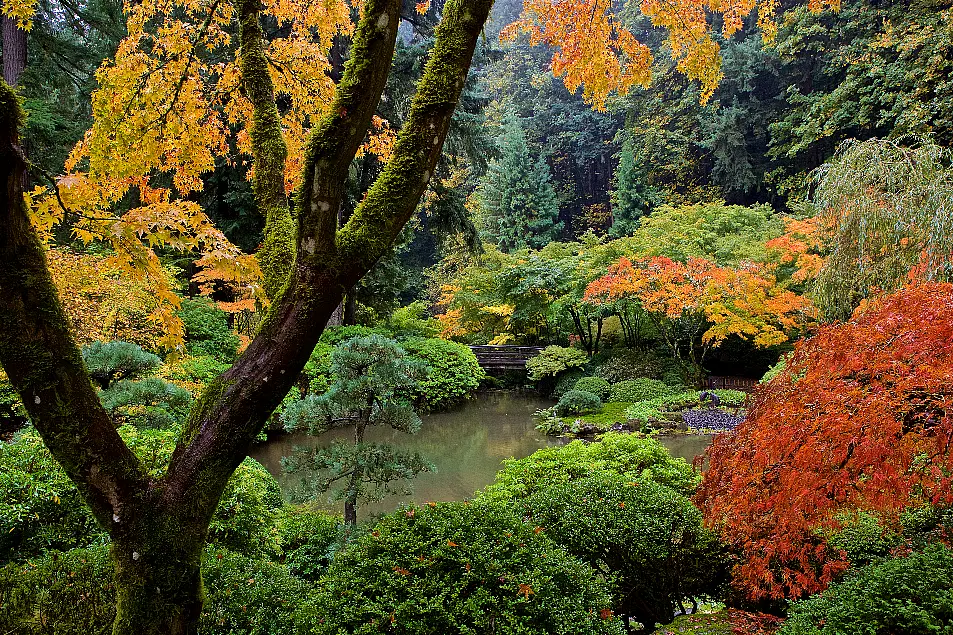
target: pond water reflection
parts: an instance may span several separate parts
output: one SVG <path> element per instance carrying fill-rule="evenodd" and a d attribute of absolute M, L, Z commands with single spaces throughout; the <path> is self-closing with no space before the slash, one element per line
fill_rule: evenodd
<path fill-rule="evenodd" d="M 505 459 L 526 457 L 541 448 L 561 444 L 561 440 L 549 437 L 536 430 L 532 413 L 553 403 L 530 394 L 511 392 L 492 392 L 483 394 L 452 411 L 425 415 L 420 431 L 415 435 L 408 435 L 388 429 L 370 428 L 367 434 L 367 441 L 390 443 L 401 448 L 418 452 L 436 465 L 437 472 L 420 475 L 413 483 L 414 494 L 410 496 L 392 496 L 379 503 L 359 507 L 360 516 L 388 512 L 407 502 L 446 501 L 464 500 L 491 482 Z M 292 454 L 295 447 L 313 447 L 326 445 L 335 440 L 350 440 L 350 430 L 338 430 L 316 437 L 303 434 L 283 435 L 255 448 L 250 455 L 262 463 L 279 481 L 284 491 L 288 492 L 297 486 L 301 477 L 282 473 L 281 458 Z M 707 447 L 711 439 L 705 435 L 661 440 L 675 456 L 681 456 L 690 461 Z M 329 508 L 337 510 L 342 504 L 335 503 Z"/>

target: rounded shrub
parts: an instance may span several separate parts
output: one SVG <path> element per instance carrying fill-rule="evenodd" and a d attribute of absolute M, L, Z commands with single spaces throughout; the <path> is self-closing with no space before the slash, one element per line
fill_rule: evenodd
<path fill-rule="evenodd" d="M 228 481 L 210 525 L 208 539 L 211 544 L 251 557 L 277 557 L 280 549 L 278 534 L 273 529 L 278 521 L 283 502 L 279 483 L 262 465 L 253 459 L 247 458 L 239 466 Z"/>
<path fill-rule="evenodd" d="M 953 551 L 939 543 L 928 547 L 922 552 L 873 564 L 858 570 L 842 581 L 832 585 L 823 593 L 792 605 L 788 619 L 779 631 L 779 635 L 820 635 L 900 633 L 907 635 L 928 635 L 953 632 Z"/>
<path fill-rule="evenodd" d="M 599 442 L 591 443 L 577 440 L 563 446 L 542 449 L 525 458 L 506 460 L 495 481 L 477 495 L 478 499 L 511 503 L 534 493 L 547 485 L 568 482 L 604 472 L 623 475 L 630 480 L 650 480 L 667 486 L 685 495 L 693 494 L 701 477 L 684 459 L 673 457 L 657 440 L 628 434 L 606 433 Z"/>
<path fill-rule="evenodd" d="M 99 393 L 103 405 L 118 425 L 129 424 L 141 428 L 169 428 L 184 422 L 192 402 L 192 396 L 189 391 L 174 384 L 155 377 L 149 377 L 138 381 L 126 380 L 119 381 Z"/>
<path fill-rule="evenodd" d="M 410 338 L 401 343 L 402 347 L 414 358 L 424 363 L 429 369 L 428 376 L 419 382 L 419 390 L 426 407 L 431 410 L 445 409 L 462 401 L 473 391 L 479 387 L 480 383 L 486 376 L 472 351 L 465 345 L 441 339 Z"/>
<path fill-rule="evenodd" d="M 205 298 L 185 299 L 178 313 L 183 322 L 187 351 L 194 356 L 208 355 L 224 362 L 232 362 L 236 355 L 240 340 L 228 324 L 227 314 L 216 306 L 212 301 Z"/>
<path fill-rule="evenodd" d="M 585 376 L 585 372 L 577 368 L 562 372 L 556 380 L 551 395 L 552 398 L 558 401 L 565 393 L 573 389 L 577 381 Z"/>
<path fill-rule="evenodd" d="M 703 527 L 701 514 L 686 496 L 648 479 L 633 479 L 616 473 L 602 472 L 594 476 L 544 487 L 522 502 L 520 508 L 525 518 L 570 553 L 593 567 L 604 579 L 612 581 L 615 612 L 625 620 L 632 618 L 650 630 L 658 623 L 666 624 L 672 621 L 683 600 L 705 596 L 714 597 L 728 578 L 728 561 L 715 535 Z"/>
<path fill-rule="evenodd" d="M 385 632 L 421 635 L 454 633 L 589 634 L 622 634 L 622 623 L 611 614 L 611 597 L 589 567 L 560 549 L 545 536 L 520 521 L 503 506 L 443 503 L 404 509 L 383 518 L 379 524 L 340 552 L 308 605 L 301 610 L 309 616 L 299 621 L 312 624 L 310 633 L 368 635 Z"/>
<path fill-rule="evenodd" d="M 142 349 L 138 344 L 117 340 L 107 342 L 97 341 L 83 347 L 82 354 L 84 362 L 93 380 L 102 388 L 108 388 L 115 379 L 127 379 L 140 376 L 159 367 L 162 363 L 159 357 Z"/>
<path fill-rule="evenodd" d="M 333 347 L 346 341 L 358 337 L 367 337 L 372 335 L 389 336 L 386 330 L 382 329 L 358 325 L 350 325 L 346 326 L 330 326 L 325 329 L 320 338 L 320 342 Z"/>
<path fill-rule="evenodd" d="M 526 366 L 529 378 L 534 381 L 538 381 L 556 377 L 568 370 L 575 368 L 583 368 L 588 362 L 588 358 L 584 352 L 575 348 L 568 348 L 557 346 L 548 346 L 536 356 L 527 361 Z"/>
<path fill-rule="evenodd" d="M 283 509 L 277 524 L 278 537 L 281 547 L 283 561 L 293 575 L 315 583 L 325 572 L 332 561 L 341 539 L 343 526 L 341 518 L 308 506 L 289 506 Z"/>
<path fill-rule="evenodd" d="M 645 378 L 623 381 L 612 385 L 609 394 L 609 400 L 613 402 L 620 402 L 635 403 L 668 396 L 673 393 L 672 389 L 662 381 Z"/>
<path fill-rule="evenodd" d="M 574 389 L 564 394 L 556 406 L 556 411 L 559 416 L 568 416 L 599 412 L 603 407 L 602 402 L 598 395 L 592 393 Z"/>
<path fill-rule="evenodd" d="M 573 390 L 588 392 L 595 394 L 604 400 L 608 398 L 611 386 L 610 383 L 600 377 L 591 376 L 580 378 L 573 387 Z"/>
<path fill-rule="evenodd" d="M 654 353 L 643 353 L 632 350 L 623 350 L 614 353 L 597 367 L 595 372 L 600 377 L 606 380 L 611 384 L 641 378 L 651 378 L 660 379 L 663 371 L 663 365 Z"/>

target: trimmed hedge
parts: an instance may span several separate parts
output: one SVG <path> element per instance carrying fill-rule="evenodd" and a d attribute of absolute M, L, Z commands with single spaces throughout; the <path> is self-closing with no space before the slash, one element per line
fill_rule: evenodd
<path fill-rule="evenodd" d="M 672 389 L 662 381 L 644 378 L 622 381 L 611 386 L 608 399 L 613 402 L 635 403 L 672 395 Z"/>
<path fill-rule="evenodd" d="M 401 343 L 402 347 L 414 358 L 424 363 L 429 369 L 429 375 L 419 383 L 421 395 L 427 408 L 431 410 L 442 410 L 457 404 L 466 399 L 480 384 L 486 376 L 472 351 L 465 345 L 441 339 L 410 338 Z"/>
<path fill-rule="evenodd" d="M 601 377 L 589 376 L 580 378 L 573 387 L 573 390 L 588 392 L 597 395 L 600 399 L 605 400 L 609 397 L 611 384 Z"/>
<path fill-rule="evenodd" d="M 598 395 L 592 393 L 574 389 L 564 394 L 555 407 L 556 413 L 560 416 L 568 416 L 599 412 L 603 406 L 602 402 Z"/>

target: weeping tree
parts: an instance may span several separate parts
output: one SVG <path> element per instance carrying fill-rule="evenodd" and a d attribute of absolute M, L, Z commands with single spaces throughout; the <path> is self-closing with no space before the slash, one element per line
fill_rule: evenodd
<path fill-rule="evenodd" d="M 311 434 L 319 434 L 337 428 L 352 428 L 352 443 L 334 442 L 326 447 L 298 451 L 284 461 L 285 470 L 294 473 L 303 473 L 304 498 L 327 492 L 337 487 L 334 497 L 344 502 L 344 520 L 349 525 L 356 525 L 358 503 L 379 501 L 388 494 L 409 494 L 408 481 L 422 472 L 433 471 L 435 467 L 417 453 L 403 451 L 388 444 L 366 443 L 365 436 L 369 426 L 385 426 L 397 431 L 412 434 L 419 430 L 421 422 L 413 407 L 413 402 L 428 371 L 425 365 L 409 356 L 394 340 L 376 335 L 349 339 L 333 351 L 330 371 L 334 380 L 327 392 L 292 403 L 282 414 L 282 421 L 287 431 L 305 430 Z"/>
<path fill-rule="evenodd" d="M 26 166 L 17 137 L 23 118 L 14 93 L 5 83 L 0 86 L 0 175 L 3 181 L 0 221 L 0 361 L 46 445 L 77 486 L 97 520 L 110 533 L 117 602 L 114 634 L 196 634 L 203 603 L 200 561 L 210 521 L 228 479 L 247 454 L 254 439 L 301 372 L 324 327 L 345 293 L 386 253 L 414 211 L 434 171 L 491 0 L 448 0 L 436 33 L 436 41 L 388 164 L 342 229 L 337 221 L 350 165 L 369 130 L 388 77 L 398 29 L 401 0 L 365 0 L 348 61 L 327 114 L 316 122 L 308 143 L 293 218 L 289 214 L 284 190 L 285 146 L 266 54 L 258 1 L 235 0 L 235 15 L 239 25 L 239 65 L 243 87 L 253 107 L 251 143 L 254 162 L 256 203 L 268 220 L 266 241 L 282 243 L 290 258 L 268 284 L 276 293 L 258 334 L 232 367 L 208 386 L 192 407 L 165 474 L 152 477 L 120 437 L 98 397 L 54 287 L 40 240 L 31 225 L 23 194 Z"/>
<path fill-rule="evenodd" d="M 948 281 L 952 277 L 951 256 L 953 249 L 953 153 L 925 140 L 915 140 L 915 145 L 904 145 L 902 141 L 872 139 L 862 142 L 850 141 L 843 144 L 834 158 L 815 173 L 815 191 L 812 202 L 816 205 L 827 258 L 816 280 L 816 301 L 829 319 L 846 319 L 862 301 L 880 293 L 894 291 L 910 280 Z"/>

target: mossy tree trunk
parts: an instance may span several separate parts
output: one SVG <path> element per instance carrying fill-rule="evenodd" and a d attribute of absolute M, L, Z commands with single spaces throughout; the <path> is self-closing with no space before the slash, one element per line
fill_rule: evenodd
<path fill-rule="evenodd" d="M 17 136 L 21 117 L 14 93 L 6 84 L 0 85 L 0 319 L 0 362 L 23 400 L 33 422 L 50 450 L 78 487 L 98 521 L 112 536 L 118 601 L 115 635 L 196 634 L 202 605 L 200 558 L 210 520 L 228 479 L 247 454 L 253 440 L 301 372 L 329 317 L 349 290 L 386 253 L 412 215 L 434 171 L 480 33 L 493 0 L 452 0 L 446 4 L 433 49 L 390 162 L 342 229 L 337 222 L 349 166 L 364 139 L 385 86 L 396 40 L 401 0 L 366 0 L 334 102 L 309 140 L 293 232 L 283 192 L 284 148 L 263 50 L 257 0 L 236 0 L 241 28 L 241 64 L 246 90 L 256 109 L 252 126 L 256 175 L 256 198 L 269 222 L 273 259 L 269 287 L 274 299 L 260 331 L 236 363 L 207 387 L 192 409 L 165 474 L 152 478 L 125 444 L 100 403 L 68 324 L 47 267 L 43 247 L 31 226 L 23 196 L 25 165 Z"/>

